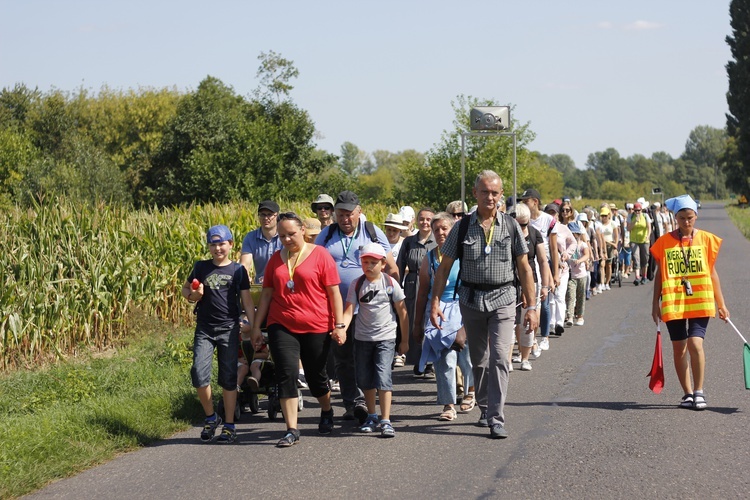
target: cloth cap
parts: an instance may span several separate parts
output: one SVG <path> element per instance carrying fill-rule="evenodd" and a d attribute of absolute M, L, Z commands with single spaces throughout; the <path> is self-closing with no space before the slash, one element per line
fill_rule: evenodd
<path fill-rule="evenodd" d="M 612 210 L 616 210 L 616 208 L 617 208 L 615 203 L 609 203 L 609 208 Z"/>
<path fill-rule="evenodd" d="M 681 210 L 686 209 L 690 209 L 697 213 L 697 204 L 688 193 L 680 196 L 666 200 L 665 204 L 668 209 L 675 214 Z"/>
<path fill-rule="evenodd" d="M 642 205 L 646 204 L 646 201 L 644 197 L 641 197 L 636 200 L 637 202 L 642 204 Z"/>
<path fill-rule="evenodd" d="M 548 203 L 544 208 L 544 212 L 547 212 L 551 210 L 555 212 L 555 213 L 559 213 L 559 209 L 560 209 L 559 205 L 555 203 Z"/>
<path fill-rule="evenodd" d="M 611 211 L 610 211 L 609 207 L 606 206 L 601 208 L 599 213 L 600 213 L 601 216 L 608 215 L 606 216 L 610 215 Z"/>
<path fill-rule="evenodd" d="M 353 211 L 356 207 L 360 205 L 359 199 L 357 195 L 353 192 L 348 190 L 340 193 L 337 198 L 334 208 L 349 211 Z"/>
<path fill-rule="evenodd" d="M 387 216 L 384 224 L 385 226 L 395 228 L 401 230 L 407 229 L 407 226 L 405 225 L 401 216 L 397 214 L 389 213 Z"/>
<path fill-rule="evenodd" d="M 399 211 L 399 215 L 401 216 L 403 222 L 407 223 L 413 222 L 415 218 L 415 214 L 414 209 L 410 206 L 402 206 Z"/>
<path fill-rule="evenodd" d="M 372 257 L 378 259 L 384 259 L 386 256 L 385 249 L 378 243 L 370 242 L 363 246 L 361 250 L 359 255 L 360 259 L 367 256 Z"/>
<path fill-rule="evenodd" d="M 262 201 L 261 201 L 258 207 L 258 212 L 259 212 L 264 209 L 268 210 L 274 213 L 278 213 L 279 211 L 279 205 L 273 201 L 271 200 L 264 200 Z"/>
<path fill-rule="evenodd" d="M 303 222 L 306 232 L 306 234 L 313 235 L 318 235 L 321 231 L 321 224 L 319 220 L 315 218 L 306 218 Z"/>
<path fill-rule="evenodd" d="M 233 237 L 231 232 L 227 226 L 223 225 L 215 225 L 210 228 L 207 232 L 207 241 L 209 244 L 214 243 L 221 243 L 225 241 L 233 241 Z"/>
<path fill-rule="evenodd" d="M 569 224 L 568 222 L 568 227 L 572 233 L 577 234 L 581 234 L 585 233 L 581 225 L 577 222 L 570 222 Z"/>
<path fill-rule="evenodd" d="M 577 221 L 582 222 L 590 222 L 586 213 L 579 213 L 579 214 L 577 217 Z"/>
<path fill-rule="evenodd" d="M 529 189 L 525 190 L 521 196 L 521 200 L 531 199 L 532 198 L 536 199 L 541 202 L 541 197 L 538 191 L 537 190 L 532 188 L 533 189 Z"/>
<path fill-rule="evenodd" d="M 661 207 L 661 203 L 657 201 L 653 203 L 653 206 L 657 207 L 655 208 L 659 208 Z"/>
<path fill-rule="evenodd" d="M 634 206 L 634 210 L 642 210 L 642 206 L 641 203 L 635 203 Z"/>
<path fill-rule="evenodd" d="M 328 204 L 332 206 L 334 205 L 334 201 L 330 195 L 326 194 L 319 194 L 317 198 L 311 203 L 311 208 L 313 212 L 317 212 L 317 204 Z"/>

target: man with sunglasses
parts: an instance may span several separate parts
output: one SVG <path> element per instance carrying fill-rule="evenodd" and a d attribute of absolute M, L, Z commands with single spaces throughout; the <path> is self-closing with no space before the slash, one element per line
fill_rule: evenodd
<path fill-rule="evenodd" d="M 240 262 L 246 268 L 256 284 L 262 284 L 266 265 L 274 253 L 283 247 L 277 233 L 277 220 L 279 209 L 278 204 L 271 200 L 263 200 L 258 207 L 258 216 L 260 224 L 259 228 L 250 232 L 243 238 L 241 251 Z"/>
<path fill-rule="evenodd" d="M 334 202 L 331 196 L 327 194 L 319 194 L 315 201 L 311 203 L 311 208 L 317 218 L 320 222 L 321 228 L 322 229 L 334 223 L 333 210 Z"/>

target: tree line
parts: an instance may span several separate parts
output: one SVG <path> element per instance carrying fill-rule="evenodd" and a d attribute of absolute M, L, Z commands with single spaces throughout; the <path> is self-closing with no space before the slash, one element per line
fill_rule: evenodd
<path fill-rule="evenodd" d="M 395 205 L 405 202 L 441 207 L 461 195 L 461 133 L 469 129 L 469 110 L 476 105 L 493 105 L 493 100 L 460 95 L 452 102 L 454 120 L 429 151 L 363 151 L 351 142 L 344 143 L 338 156 L 317 148 L 315 123 L 310 115 L 291 100 L 292 80 L 299 75 L 292 62 L 271 51 L 259 55 L 258 86 L 249 96 L 238 95 L 232 87 L 212 76 L 205 77 L 194 90 L 180 91 L 175 88 L 115 90 L 105 86 L 97 92 L 82 88 L 68 93 L 57 89 L 44 92 L 21 83 L 0 90 L 0 205 L 40 203 L 62 197 L 86 201 L 128 204 L 136 207 L 273 198 L 288 200 L 311 200 L 321 191 L 334 195 L 343 189 L 354 189 L 363 200 Z M 584 169 L 579 169 L 566 154 L 545 155 L 529 149 L 535 135 L 530 126 L 516 121 L 518 189 L 535 186 L 545 197 L 576 196 L 598 199 L 634 199 L 659 186 L 667 195 L 689 193 L 698 198 L 725 197 L 727 151 L 737 147 L 725 130 L 700 125 L 690 132 L 683 154 L 676 159 L 665 153 L 624 158 L 613 148 L 590 154 Z M 513 144 L 507 136 L 466 137 L 465 152 L 468 183 L 481 169 L 492 168 L 508 181 L 512 180 Z"/>

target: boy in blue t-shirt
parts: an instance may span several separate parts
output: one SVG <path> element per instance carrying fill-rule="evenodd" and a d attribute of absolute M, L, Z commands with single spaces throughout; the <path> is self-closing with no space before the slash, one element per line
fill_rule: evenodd
<path fill-rule="evenodd" d="M 222 224 L 210 228 L 206 234 L 212 259 L 196 262 L 191 273 L 182 288 L 182 295 L 191 303 L 196 303 L 197 322 L 194 336 L 193 363 L 191 370 L 192 385 L 196 388 L 206 416 L 205 424 L 201 433 L 201 442 L 211 442 L 217 428 L 223 421 L 214 411 L 210 381 L 212 370 L 213 351 L 217 349 L 218 367 L 218 381 L 223 390 L 223 398 L 226 420 L 217 441 L 221 443 L 232 443 L 236 438 L 234 420 L 237 392 L 237 376 L 241 303 L 249 323 L 252 324 L 254 317 L 254 306 L 250 291 L 249 277 L 244 266 L 231 260 L 230 256 L 233 246 L 233 238 L 229 229 Z"/>
<path fill-rule="evenodd" d="M 386 251 L 380 243 L 368 243 L 362 247 L 360 253 L 361 267 L 365 275 L 352 281 L 347 294 L 344 321 L 348 329 L 357 306 L 354 340 L 357 383 L 364 393 L 368 414 L 367 418 L 360 428 L 362 432 L 373 433 L 379 424 L 382 437 L 395 437 L 395 432 L 390 421 L 390 410 L 392 395 L 392 385 L 391 366 L 396 348 L 397 315 L 403 332 L 408 331 L 408 317 L 404 301 L 405 295 L 399 284 L 383 272 L 386 264 Z M 398 354 L 405 354 L 408 350 L 408 337 L 404 335 L 398 349 Z M 379 422 L 376 410 L 376 390 L 380 402 L 381 418 Z"/>

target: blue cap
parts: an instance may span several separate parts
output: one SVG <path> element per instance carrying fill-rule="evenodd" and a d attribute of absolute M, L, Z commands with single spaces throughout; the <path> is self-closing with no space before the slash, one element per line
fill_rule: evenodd
<path fill-rule="evenodd" d="M 697 213 L 697 204 L 688 193 L 680 196 L 668 199 L 665 201 L 665 205 L 669 210 L 675 214 L 681 210 L 686 209 L 690 209 Z"/>
<path fill-rule="evenodd" d="M 214 243 L 221 243 L 225 241 L 233 241 L 233 237 L 231 232 L 227 226 L 223 225 L 215 225 L 210 228 L 207 233 L 207 241 L 209 244 Z"/>
<path fill-rule="evenodd" d="M 572 233 L 577 234 L 582 234 L 585 232 L 584 231 L 579 223 L 580 222 L 568 222 L 568 227 Z"/>

